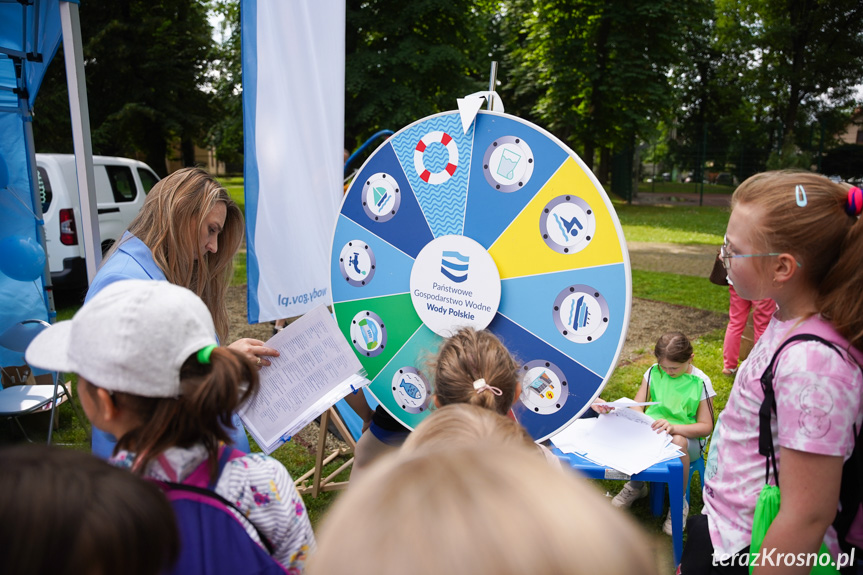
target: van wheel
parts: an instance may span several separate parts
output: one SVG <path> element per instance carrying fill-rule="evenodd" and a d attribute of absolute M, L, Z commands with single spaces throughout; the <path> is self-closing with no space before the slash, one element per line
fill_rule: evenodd
<path fill-rule="evenodd" d="M 101 249 L 103 258 L 113 245 L 114 244 L 114 240 L 106 240 L 101 243 Z"/>

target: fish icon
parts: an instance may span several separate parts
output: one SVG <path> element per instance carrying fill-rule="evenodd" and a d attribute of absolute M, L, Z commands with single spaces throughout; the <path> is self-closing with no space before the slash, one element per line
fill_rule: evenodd
<path fill-rule="evenodd" d="M 408 396 L 418 401 L 422 396 L 419 388 L 415 385 L 408 382 L 404 379 L 402 379 L 399 387 L 403 389 Z"/>

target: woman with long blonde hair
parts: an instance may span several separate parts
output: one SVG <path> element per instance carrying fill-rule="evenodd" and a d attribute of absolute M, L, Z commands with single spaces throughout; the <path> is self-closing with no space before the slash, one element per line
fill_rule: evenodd
<path fill-rule="evenodd" d="M 223 343 L 228 337 L 228 320 L 225 299 L 233 269 L 233 257 L 242 243 L 244 224 L 242 212 L 221 184 L 205 171 L 198 168 L 184 168 L 171 174 L 157 183 L 150 191 L 142 208 L 120 240 L 111 248 L 89 289 L 85 303 L 105 287 L 117 281 L 129 279 L 163 280 L 190 289 L 204 301 L 213 317 L 217 338 Z M 268 356 L 277 356 L 279 352 L 265 346 L 263 341 L 243 337 L 227 346 L 247 356 L 258 366 L 269 365 Z M 106 459 L 114 452 L 115 441 L 109 434 L 93 429 L 93 452 Z M 235 428 L 229 431 L 236 448 L 248 452 L 250 448 L 242 423 L 235 414 L 233 421 Z"/>

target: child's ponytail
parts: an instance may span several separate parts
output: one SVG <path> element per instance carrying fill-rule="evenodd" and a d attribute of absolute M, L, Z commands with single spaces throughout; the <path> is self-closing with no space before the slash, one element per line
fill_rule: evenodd
<path fill-rule="evenodd" d="M 197 356 L 193 355 L 184 363 L 180 373 L 183 409 L 187 412 L 189 425 L 198 431 L 200 440 L 206 447 L 209 455 L 210 473 L 214 478 L 217 471 L 219 443 L 231 443 L 227 430 L 231 427 L 233 413 L 249 398 L 257 392 L 259 384 L 258 372 L 254 365 L 240 352 L 224 347 L 216 347 L 210 354 L 210 364 L 202 364 Z"/>
<path fill-rule="evenodd" d="M 464 328 L 443 342 L 434 365 L 434 392 L 440 406 L 464 403 L 492 410 L 501 414 L 507 414 L 514 402 L 520 376 L 518 366 L 504 345 L 490 331 L 477 331 L 471 328 Z"/>
<path fill-rule="evenodd" d="M 829 271 L 820 287 L 820 295 L 817 305 L 819 310 L 849 342 L 855 348 L 863 350 L 863 300 L 860 296 L 863 283 L 863 225 L 860 221 L 860 187 L 848 189 L 845 207 L 850 216 L 856 218 L 842 242 L 838 259 Z"/>
<path fill-rule="evenodd" d="M 232 416 L 238 407 L 257 392 L 259 385 L 258 373 L 253 363 L 242 354 L 229 348 L 215 347 L 204 361 L 195 353 L 186 360 L 180 370 L 180 396 L 176 398 L 151 398 L 118 392 L 114 394 L 114 400 L 119 406 L 132 412 L 143 424 L 130 431 L 118 440 L 117 449 L 127 449 L 138 453 L 135 470 L 143 474 L 149 462 L 170 447 L 188 448 L 200 442 L 206 447 L 210 463 L 210 472 L 214 479 L 218 463 L 218 450 L 220 443 L 231 443 L 227 429 L 232 425 Z"/>

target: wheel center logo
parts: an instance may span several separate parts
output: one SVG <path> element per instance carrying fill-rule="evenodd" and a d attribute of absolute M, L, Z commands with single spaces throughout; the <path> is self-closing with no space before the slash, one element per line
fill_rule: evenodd
<path fill-rule="evenodd" d="M 499 273 L 493 260 L 486 250 L 476 241 L 464 236 L 449 235 L 437 238 L 427 244 L 419 253 L 412 268 L 410 282 L 412 304 L 423 323 L 438 335 L 448 337 L 465 325 L 479 330 L 487 327 L 492 321 L 500 303 L 501 290 Z"/>
<path fill-rule="evenodd" d="M 468 279 L 469 256 L 464 255 L 456 251 L 445 251 L 442 256 L 441 263 L 441 273 L 449 279 L 457 283 L 462 283 Z"/>

